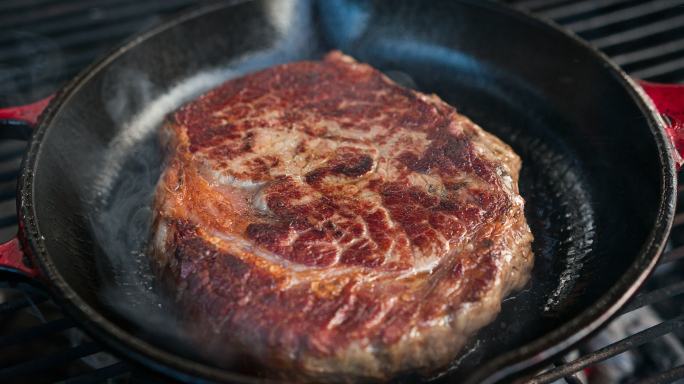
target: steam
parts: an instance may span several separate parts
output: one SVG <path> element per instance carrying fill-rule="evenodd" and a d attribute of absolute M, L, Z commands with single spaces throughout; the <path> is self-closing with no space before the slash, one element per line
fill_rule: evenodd
<path fill-rule="evenodd" d="M 209 68 L 169 85 L 155 84 L 144 70 L 137 68 L 118 68 L 105 74 L 101 94 L 106 110 L 113 122 L 121 128 L 109 142 L 103 154 L 103 162 L 98 165 L 99 174 L 92 184 L 92 193 L 89 202 L 94 208 L 90 221 L 91 231 L 100 250 L 97 260 L 102 286 L 99 297 L 113 310 L 136 325 L 145 334 L 157 340 L 169 338 L 171 346 L 183 343 L 192 330 L 180 325 L 173 309 L 157 291 L 154 277 L 145 250 L 150 237 L 153 214 L 151 207 L 157 182 L 162 172 L 163 160 L 157 133 L 166 116 L 200 95 L 230 79 L 277 64 L 311 57 L 316 51 L 315 44 L 311 44 L 310 5 L 306 2 L 271 2 L 267 12 L 273 27 L 281 38 L 275 45 L 215 68 Z M 222 350 L 221 358 L 231 351 Z"/>
<path fill-rule="evenodd" d="M 101 266 L 102 281 L 112 281 L 102 289 L 101 297 L 125 317 L 149 329 L 160 330 L 174 337 L 185 333 L 176 320 L 173 311 L 168 310 L 163 297 L 157 293 L 153 274 L 145 251 L 151 228 L 153 213 L 151 207 L 157 182 L 162 171 L 163 160 L 157 139 L 157 131 L 167 115 L 201 94 L 223 82 L 246 72 L 229 67 L 204 71 L 181 81 L 164 91 L 150 81 L 144 72 L 132 69 L 121 71 L 111 78 L 115 86 L 113 94 L 105 89 L 106 107 L 112 119 L 123 127 L 111 141 L 104 154 L 104 159 L 99 176 L 94 182 L 94 206 L 98 208 L 96 215 L 92 219 L 92 230 L 108 264 Z M 133 116 L 129 121 L 116 121 L 122 117 Z M 137 106 L 144 106 L 138 113 L 134 113 Z"/>
<path fill-rule="evenodd" d="M 284 37 L 276 47 L 248 55 L 244 59 L 228 64 L 224 67 L 211 69 L 196 74 L 177 83 L 165 91 L 159 92 L 145 72 L 138 69 L 126 69 L 106 76 L 103 96 L 107 110 L 114 121 L 124 127 L 110 144 L 102 176 L 96 183 L 96 189 L 101 196 L 111 189 L 112 184 L 121 170 L 122 157 L 126 155 L 132 147 L 157 131 L 165 116 L 202 94 L 224 82 L 236 77 L 277 64 L 308 57 L 312 55 L 315 48 L 311 43 L 310 28 L 310 6 L 304 1 L 299 3 L 281 2 L 271 2 L 266 9 L 275 29 Z M 302 19 L 299 23 L 292 21 L 294 13 Z M 120 121 L 127 116 L 134 116 L 130 121 Z M 136 113 L 136 107 L 141 111 Z M 106 91 L 107 87 L 113 90 Z"/>
<path fill-rule="evenodd" d="M 114 92 L 105 91 L 106 99 L 106 108 L 112 119 L 123 127 L 111 141 L 105 153 L 99 176 L 94 182 L 94 206 L 98 208 L 91 220 L 92 230 L 105 258 L 100 264 L 101 280 L 111 282 L 102 288 L 101 297 L 117 312 L 158 336 L 175 338 L 175 342 L 182 342 L 188 334 L 179 323 L 174 312 L 163 296 L 157 292 L 155 281 L 145 249 L 151 229 L 153 214 L 151 207 L 157 182 L 162 171 L 163 161 L 157 133 L 165 117 L 185 103 L 225 81 L 244 73 L 229 67 L 204 71 L 179 82 L 165 91 L 160 91 L 144 72 L 131 69 L 122 71 L 113 76 Z M 134 116 L 128 121 L 116 121 L 122 116 Z M 137 106 L 143 106 L 138 113 L 134 113 Z"/>
<path fill-rule="evenodd" d="M 158 130 L 167 115 L 185 103 L 223 82 L 246 72 L 229 67 L 204 71 L 184 80 L 162 93 L 141 73 L 128 73 L 129 79 L 136 79 L 137 86 L 123 92 L 106 106 L 113 115 L 125 116 L 133 104 L 141 103 L 146 106 L 129 121 L 121 123 L 124 128 L 111 141 L 106 151 L 99 176 L 93 183 L 95 214 L 91 219 L 91 227 L 97 243 L 101 247 L 103 259 L 99 264 L 101 280 L 106 282 L 99 296 L 115 311 L 141 328 L 144 334 L 167 343 L 169 347 L 179 350 L 190 350 L 188 338 L 193 331 L 181 324 L 173 307 L 158 290 L 146 251 L 153 218 L 152 206 L 156 185 L 162 172 L 163 160 L 158 141 Z M 224 356 L 231 351 L 221 351 Z M 197 351 L 205 355 L 208 351 Z"/>
<path fill-rule="evenodd" d="M 120 173 L 124 158 L 134 147 L 157 131 L 165 116 L 178 108 L 185 103 L 225 81 L 237 76 L 242 73 L 229 68 L 206 71 L 193 76 L 179 83 L 168 91 L 155 98 L 151 96 L 154 85 L 150 82 L 145 74 L 138 71 L 125 71 L 128 86 L 133 86 L 130 93 L 119 87 L 120 94 L 106 102 L 106 107 L 114 120 L 119 116 L 130 116 L 130 95 L 139 98 L 141 103 L 147 106 L 133 117 L 129 123 L 123 123 L 125 128 L 112 140 L 107 151 L 101 178 L 96 182 L 95 187 L 100 195 L 104 195 L 112 189 L 112 184 Z M 135 79 L 132 83 L 130 79 Z"/>

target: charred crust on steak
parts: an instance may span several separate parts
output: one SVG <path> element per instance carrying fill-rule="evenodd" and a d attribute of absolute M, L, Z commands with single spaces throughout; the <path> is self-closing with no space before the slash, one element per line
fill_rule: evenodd
<path fill-rule="evenodd" d="M 373 68 L 334 51 L 322 61 L 304 61 L 277 66 L 227 82 L 181 108 L 165 124 L 162 135 L 168 164 L 157 187 L 153 241 L 150 256 L 162 283 L 176 299 L 198 345 L 236 346 L 245 354 L 288 377 L 314 381 L 327 380 L 386 379 L 406 370 L 434 371 L 456 357 L 468 338 L 497 315 L 503 296 L 527 283 L 532 265 L 531 234 L 523 215 L 523 202 L 517 187 L 520 160 L 511 148 L 464 117 L 438 97 L 402 88 Z"/>

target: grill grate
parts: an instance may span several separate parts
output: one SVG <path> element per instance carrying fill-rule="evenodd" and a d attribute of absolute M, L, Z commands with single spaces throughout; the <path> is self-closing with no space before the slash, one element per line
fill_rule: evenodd
<path fill-rule="evenodd" d="M 651 81 L 675 83 L 684 82 L 684 0 L 663 0 L 645 1 L 623 0 L 584 0 L 578 1 L 546 0 L 507 1 L 515 6 L 551 19 L 584 38 L 610 56 L 629 73 L 635 77 Z"/>
<path fill-rule="evenodd" d="M 124 38 L 150 26 L 171 14 L 200 2 L 200 0 L 173 0 L 141 2 L 134 0 L 6 0 L 0 4 L 0 106 L 22 104 L 47 96 L 89 63 Z M 42 289 L 18 282 L 0 282 L 0 383 L 43 382 L 90 383 L 112 383 L 161 382 L 148 372 L 110 356 L 81 332 L 72 321 L 64 317 Z M 637 1 L 633 0 L 508 0 L 510 4 L 554 20 L 587 40 L 607 54 L 633 76 L 652 81 L 684 82 L 684 0 Z M 641 317 L 652 308 L 668 320 L 660 321 L 659 317 L 651 323 L 612 341 L 592 345 L 593 341 L 561 359 L 542 373 L 531 379 L 535 383 L 566 382 L 572 384 L 587 382 L 587 376 L 596 381 L 596 372 L 610 368 L 612 360 L 659 343 L 684 350 L 678 340 L 684 340 L 684 316 L 678 296 L 684 294 L 684 284 L 681 280 L 684 254 L 684 205 L 680 205 L 671 236 L 671 249 L 666 252 L 658 269 L 641 294 L 635 297 L 621 312 L 618 320 Z M 14 194 L 17 176 L 25 142 L 5 140 L 0 142 L 0 240 L 8 239 L 16 230 Z M 684 377 L 684 359 L 650 361 L 650 368 L 619 380 L 644 383 L 668 383 Z M 618 382 L 613 378 L 604 378 L 602 382 Z M 684 183 L 678 192 L 684 197 Z"/>
<path fill-rule="evenodd" d="M 134 0 L 63 0 L 27 1 L 11 0 L 0 3 L 0 48 L 0 105 L 12 105 L 23 104 L 40 99 L 52 93 L 95 59 L 132 34 L 144 30 L 177 12 L 201 1 L 197 0 L 170 0 L 141 2 Z"/>

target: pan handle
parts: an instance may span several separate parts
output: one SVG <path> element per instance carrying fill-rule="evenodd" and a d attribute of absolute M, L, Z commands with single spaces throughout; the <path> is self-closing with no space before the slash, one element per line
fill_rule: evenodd
<path fill-rule="evenodd" d="M 33 127 L 37 122 L 39 117 L 54 96 L 54 94 L 31 104 L 21 106 L 11 107 L 0 109 L 0 138 L 23 139 L 28 139 Z"/>
<path fill-rule="evenodd" d="M 37 122 L 40 115 L 48 105 L 53 95 L 28 105 L 0 109 L 0 138 L 23 139 L 28 139 L 33 127 Z M 40 271 L 33 263 L 27 252 L 25 252 L 20 239 L 22 238 L 20 229 L 20 233 L 7 242 L 0 244 L 0 270 L 22 275 L 31 278 L 35 278 L 40 276 Z"/>
<path fill-rule="evenodd" d="M 652 100 L 665 121 L 666 125 L 666 132 L 670 139 L 675 150 L 673 156 L 678 168 L 684 163 L 684 85 L 670 84 L 661 84 L 643 81 L 638 82 Z"/>
<path fill-rule="evenodd" d="M 17 235 L 13 238 L 5 243 L 0 244 L 0 270 L 4 270 L 13 273 L 19 273 L 31 278 L 35 278 L 40 275 L 40 271 L 32 262 L 23 249 Z"/>

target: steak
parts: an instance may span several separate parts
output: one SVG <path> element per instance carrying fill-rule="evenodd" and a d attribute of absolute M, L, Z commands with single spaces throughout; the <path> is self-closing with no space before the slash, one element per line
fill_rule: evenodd
<path fill-rule="evenodd" d="M 236 351 L 286 377 L 311 381 L 369 379 L 387 379 L 406 371 L 432 372 L 456 358 L 469 337 L 495 317 L 505 295 L 527 283 L 533 262 L 531 233 L 524 217 L 524 203 L 517 186 L 521 160 L 510 147 L 469 120 L 439 98 L 401 87 L 378 71 L 334 50 L 321 61 L 304 61 L 280 65 L 228 81 L 168 116 L 161 135 L 167 164 L 156 191 L 150 258 L 161 283 L 171 293 L 197 345 Z"/>

